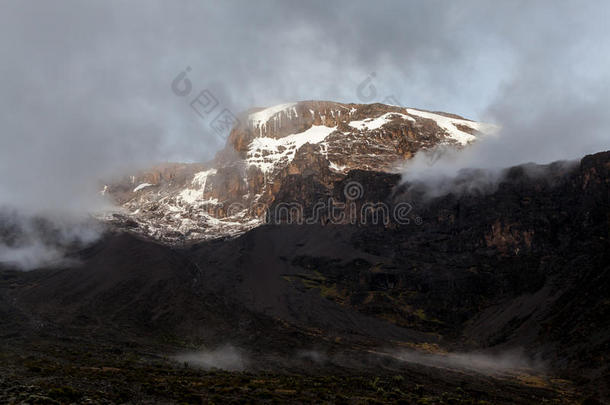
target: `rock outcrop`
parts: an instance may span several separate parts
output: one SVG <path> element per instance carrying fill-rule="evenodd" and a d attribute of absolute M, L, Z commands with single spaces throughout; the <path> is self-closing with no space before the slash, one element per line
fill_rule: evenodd
<path fill-rule="evenodd" d="M 445 144 L 463 147 L 485 133 L 493 130 L 493 126 L 482 124 L 453 115 L 380 104 L 346 104 L 324 101 L 306 101 L 285 104 L 263 109 L 251 109 L 231 132 L 224 149 L 218 152 L 214 160 L 205 164 L 166 164 L 105 186 L 103 192 L 111 195 L 124 207 L 124 212 L 115 214 L 108 219 L 119 224 L 129 223 L 132 230 L 167 242 L 208 239 L 239 234 L 261 224 L 267 208 L 275 202 L 277 194 L 289 175 L 313 176 L 327 187 L 344 178 L 350 170 L 393 172 L 398 170 L 399 163 L 412 157 L 416 152 Z"/>

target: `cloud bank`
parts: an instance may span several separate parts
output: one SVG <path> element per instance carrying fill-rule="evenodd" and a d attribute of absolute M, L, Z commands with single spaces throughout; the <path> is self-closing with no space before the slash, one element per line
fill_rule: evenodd
<path fill-rule="evenodd" d="M 61 0 L 53 3 L 7 1 L 0 16 L 0 47 L 2 55 L 0 109 L 0 207 L 33 215 L 85 215 L 106 206 L 98 192 L 98 180 L 128 169 L 163 161 L 206 161 L 223 145 L 223 139 L 209 126 L 213 117 L 202 118 L 193 111 L 187 98 L 177 96 L 170 87 L 174 78 L 188 67 L 194 95 L 207 89 L 222 107 L 236 113 L 252 107 L 297 100 L 324 99 L 346 102 L 375 102 L 392 96 L 403 105 L 450 112 L 502 125 L 501 136 L 476 144 L 446 168 L 450 171 L 469 166 L 490 168 L 530 161 L 542 162 L 579 156 L 609 147 L 609 93 L 610 39 L 605 31 L 610 4 L 601 0 L 583 3 L 574 1 L 504 2 L 387 1 L 378 6 L 364 1 L 294 1 L 226 2 L 90 1 Z M 368 92 L 365 101 L 357 88 L 369 77 Z"/>

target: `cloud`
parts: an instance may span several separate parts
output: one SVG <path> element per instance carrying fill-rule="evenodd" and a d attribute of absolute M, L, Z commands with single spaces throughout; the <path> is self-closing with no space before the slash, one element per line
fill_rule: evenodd
<path fill-rule="evenodd" d="M 579 156 L 608 146 L 608 72 L 610 48 L 605 19 L 610 7 L 607 2 L 542 1 L 534 3 L 522 1 L 499 3 L 474 0 L 457 3 L 440 1 L 386 1 L 382 7 L 364 1 L 310 2 L 269 0 L 258 2 L 230 1 L 223 2 L 91 1 L 64 0 L 52 3 L 6 2 L 0 17 L 1 74 L 0 79 L 0 207 L 18 208 L 32 215 L 59 211 L 68 216 L 103 209 L 106 203 L 98 194 L 99 180 L 122 171 L 160 161 L 206 161 L 224 144 L 210 126 L 213 116 L 200 118 L 189 105 L 191 98 L 207 88 L 222 106 L 236 113 L 249 108 L 293 100 L 322 99 L 358 103 L 357 86 L 374 72 L 375 102 L 391 95 L 407 106 L 448 111 L 501 124 L 504 130 L 497 140 L 480 143 L 454 167 L 487 167 Z M 186 97 L 175 96 L 170 82 L 189 66 L 193 93 Z"/>
<path fill-rule="evenodd" d="M 404 181 L 428 183 L 431 190 L 441 184 L 441 192 L 455 191 L 456 187 L 449 187 L 449 183 L 460 183 L 462 188 L 472 186 L 456 180 L 465 175 L 464 168 L 485 169 L 471 179 L 478 182 L 486 181 L 488 191 L 502 178 L 503 168 L 527 162 L 548 163 L 553 161 L 578 159 L 587 154 L 609 149 L 610 143 L 610 76 L 606 67 L 610 65 L 610 42 L 603 32 L 603 16 L 608 10 L 607 4 L 593 2 L 577 8 L 575 2 L 556 2 L 557 7 L 549 7 L 548 3 L 540 2 L 523 7 L 500 6 L 505 18 L 504 22 L 490 15 L 483 25 L 496 24 L 494 32 L 507 53 L 511 55 L 511 62 L 504 72 L 504 77 L 490 101 L 480 113 L 480 118 L 499 125 L 500 130 L 492 136 L 486 136 L 462 152 L 446 151 L 432 166 L 426 156 L 430 152 L 423 152 L 405 165 Z"/>
<path fill-rule="evenodd" d="M 213 350 L 193 352 L 177 355 L 173 357 L 176 361 L 190 365 L 198 368 L 207 369 L 219 369 L 231 371 L 243 371 L 246 367 L 248 363 L 247 359 L 240 350 L 231 345 L 227 344 Z"/>
<path fill-rule="evenodd" d="M 546 367 L 542 361 L 530 358 L 524 354 L 523 350 L 517 348 L 497 353 L 469 352 L 462 352 L 439 354 L 410 351 L 405 350 L 392 352 L 390 356 L 405 362 L 419 364 L 427 366 L 436 367 L 470 370 L 489 375 L 512 373 L 517 373 L 525 371 L 529 372 L 534 371 L 539 372 L 543 372 Z"/>
<path fill-rule="evenodd" d="M 90 218 L 52 214 L 50 213 L 44 216 L 34 216 L 21 213 L 16 210 L 0 210 L 0 267 L 8 267 L 26 271 L 44 267 L 74 266 L 78 260 L 69 257 L 69 252 L 76 248 L 88 245 L 96 240 L 103 233 L 103 226 Z"/>
<path fill-rule="evenodd" d="M 398 364 L 402 363 L 415 364 L 446 369 L 468 370 L 487 375 L 504 375 L 530 373 L 545 373 L 547 366 L 542 360 L 529 356 L 520 348 L 507 349 L 502 351 L 486 352 L 481 351 L 471 352 L 454 352 L 432 353 L 423 351 L 387 349 L 361 352 L 355 351 L 338 351 L 332 352 L 307 349 L 297 350 L 291 354 L 271 352 L 254 354 L 246 352 L 230 344 L 224 344 L 213 349 L 184 353 L 171 356 L 175 361 L 205 370 L 216 369 L 231 371 L 257 370 L 277 367 L 292 370 L 311 370 L 316 368 L 337 367 L 355 370 L 393 368 Z M 396 360 L 400 363 L 387 363 L 387 359 Z"/>

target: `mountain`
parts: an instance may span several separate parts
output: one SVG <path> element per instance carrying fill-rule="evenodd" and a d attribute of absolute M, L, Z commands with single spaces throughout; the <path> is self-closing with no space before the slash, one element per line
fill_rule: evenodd
<path fill-rule="evenodd" d="M 201 385 L 184 386 L 184 375 L 172 370 L 177 387 L 143 395 L 140 391 L 164 378 L 157 373 L 170 365 L 156 362 L 155 356 L 232 344 L 242 349 L 251 372 L 334 374 L 371 373 L 387 388 L 395 385 L 392 375 L 403 375 L 418 384 L 401 385 L 403 399 L 412 402 L 424 397 L 439 402 L 442 394 L 501 403 L 573 402 L 592 393 L 598 398 L 608 398 L 610 331 L 607 292 L 610 287 L 610 151 L 585 157 L 576 165 L 519 166 L 508 169 L 496 190 L 489 194 L 453 194 L 430 199 L 392 173 L 353 170 L 328 188 L 313 176 L 287 175 L 272 208 L 297 195 L 307 212 L 330 195 L 339 204 L 352 198 L 344 186 L 356 183 L 362 186 L 362 195 L 353 201 L 357 209 L 370 201 L 394 206 L 407 200 L 414 208 L 412 220 L 387 224 L 371 221 L 302 223 L 277 221 L 259 226 L 236 238 L 208 240 L 182 247 L 163 244 L 122 231 L 112 231 L 93 246 L 74 252 L 75 266 L 23 273 L 6 270 L 0 273 L 0 328 L 3 332 L 5 370 L 34 380 L 27 390 L 39 385 L 38 375 L 65 369 L 67 361 L 77 367 L 56 377 L 92 395 L 108 388 L 92 384 L 87 370 L 107 365 L 118 376 L 135 368 L 154 378 L 150 383 L 142 374 L 126 376 L 138 389 L 123 387 L 129 397 L 170 401 L 184 399 L 185 392 L 201 393 Z M 20 371 L 25 353 L 38 353 L 29 371 Z M 285 377 L 273 377 L 265 386 L 272 386 Z M 133 353 L 145 360 L 125 362 Z M 395 401 L 384 393 L 382 403 Z M 354 208 L 345 203 L 344 212 Z"/>
<path fill-rule="evenodd" d="M 429 150 L 441 145 L 465 146 L 494 129 L 492 125 L 475 122 L 455 115 L 380 104 L 346 104 L 323 101 L 304 101 L 248 111 L 230 133 L 225 148 L 219 152 L 213 161 L 206 164 L 165 164 L 104 186 L 103 193 L 109 193 L 124 209 L 126 213 L 117 213 L 109 219 L 116 224 L 122 224 L 134 231 L 170 243 L 238 235 L 261 224 L 267 208 L 273 203 L 286 180 L 290 175 L 314 176 L 327 186 L 345 177 L 350 170 L 396 172 L 402 162 L 421 150 Z"/>
<path fill-rule="evenodd" d="M 389 106 L 305 102 L 249 111 L 213 161 L 205 164 L 165 164 L 107 185 L 103 190 L 121 203 L 123 210 L 107 218 L 108 230 L 97 242 L 85 248 L 74 246 L 64 267 L 22 272 L 0 267 L 0 398 L 31 403 L 49 397 L 61 402 L 137 402 L 190 403 L 238 401 L 393 403 L 599 403 L 610 399 L 608 356 L 610 345 L 610 151 L 583 157 L 580 161 L 521 165 L 505 169 L 491 186 L 479 191 L 465 185 L 481 183 L 482 171 L 464 171 L 456 180 L 454 192 L 432 198 L 421 184 L 404 183 L 394 163 L 419 151 L 450 145 L 462 148 L 494 128 L 452 115 Z"/>

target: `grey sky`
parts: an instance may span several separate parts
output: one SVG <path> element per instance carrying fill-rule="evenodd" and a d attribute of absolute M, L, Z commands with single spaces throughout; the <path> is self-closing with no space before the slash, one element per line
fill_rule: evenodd
<path fill-rule="evenodd" d="M 486 147 L 480 155 L 497 164 L 575 156 L 610 146 L 608 126 L 610 33 L 608 27 L 610 3 L 603 1 L 462 1 L 215 1 L 103 1 L 3 1 L 0 16 L 0 119 L 3 127 L 0 137 L 0 205 L 87 211 L 94 202 L 95 179 L 125 166 L 165 160 L 200 161 L 210 159 L 222 143 L 209 127 L 209 120 L 201 120 L 188 105 L 188 101 L 173 94 L 169 86 L 176 75 L 190 65 L 193 93 L 208 88 L 223 105 L 236 112 L 255 106 L 264 106 L 286 101 L 316 99 L 359 102 L 355 89 L 373 71 L 377 102 L 391 95 L 407 106 L 452 112 L 472 118 L 496 122 L 504 126 L 502 146 Z"/>

